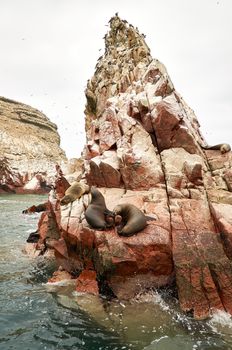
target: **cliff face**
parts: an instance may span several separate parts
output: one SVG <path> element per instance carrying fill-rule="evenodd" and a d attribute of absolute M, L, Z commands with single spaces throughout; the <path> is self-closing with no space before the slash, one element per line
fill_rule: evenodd
<path fill-rule="evenodd" d="M 110 29 L 105 38 L 106 48 L 104 56 L 99 59 L 94 76 L 88 82 L 86 91 L 87 103 L 85 112 L 87 142 L 84 152 L 84 176 L 89 184 L 98 186 L 105 197 L 108 208 L 112 210 L 118 203 L 132 203 L 148 215 L 156 217 L 156 221 L 151 221 L 144 230 L 131 237 L 119 237 L 116 229 L 97 231 L 90 228 L 85 220 L 84 212 L 90 200 L 87 195 L 67 206 L 59 207 L 59 201 L 68 185 L 59 173 L 56 183 L 56 198 L 50 196 L 50 208 L 42 217 L 39 225 L 40 239 L 35 248 L 43 251 L 53 246 L 58 263 L 62 268 L 75 275 L 83 270 L 95 270 L 99 285 L 106 283 L 117 297 L 128 298 L 146 288 L 170 285 L 176 282 L 181 309 L 192 312 L 196 318 L 206 318 L 213 309 L 221 309 L 232 313 L 232 220 L 232 179 L 231 172 L 232 158 L 231 151 L 223 154 L 216 150 L 203 151 L 205 142 L 200 132 L 197 118 L 175 89 L 163 64 L 152 58 L 142 35 L 132 26 L 116 16 L 110 20 Z M 85 273 L 80 275 L 77 285 L 77 291 L 83 280 Z M 88 277 L 85 285 L 87 290 L 92 278 Z"/>
<path fill-rule="evenodd" d="M 60 138 L 58 134 L 56 125 L 50 121 L 46 116 L 37 110 L 27 105 L 4 98 L 0 96 L 0 150 L 1 176 L 0 181 L 3 190 L 8 188 L 10 190 L 23 191 L 24 185 L 28 186 L 28 190 L 33 187 L 33 182 L 31 185 L 27 183 L 35 176 L 39 174 L 42 181 L 55 173 L 55 164 L 67 159 L 64 152 L 59 146 L 60 142 Z"/>

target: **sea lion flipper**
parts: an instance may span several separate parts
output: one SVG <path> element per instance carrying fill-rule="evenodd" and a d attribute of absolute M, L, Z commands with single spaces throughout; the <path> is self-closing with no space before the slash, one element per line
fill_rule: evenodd
<path fill-rule="evenodd" d="M 149 221 L 155 221 L 158 220 L 154 217 L 150 217 L 152 216 L 145 215 L 145 216 L 148 222 Z"/>

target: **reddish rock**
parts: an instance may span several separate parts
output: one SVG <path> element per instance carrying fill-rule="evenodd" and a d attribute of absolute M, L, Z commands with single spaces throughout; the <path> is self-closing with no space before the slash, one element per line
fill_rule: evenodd
<path fill-rule="evenodd" d="M 29 174 L 23 175 L 16 171 L 17 167 L 12 169 L 12 166 L 6 157 L 0 158 L 0 193 L 32 194 L 44 194 L 49 192 L 50 188 L 47 184 L 45 175 L 37 174 L 36 173 L 33 177 L 31 173 L 29 178 Z"/>
<path fill-rule="evenodd" d="M 231 204 L 215 203 L 211 203 L 210 206 L 214 220 L 216 226 L 220 234 L 220 235 L 225 252 L 227 256 L 231 261 L 232 259 L 232 211 Z"/>
<path fill-rule="evenodd" d="M 34 258 L 38 257 L 40 254 L 41 253 L 36 243 L 26 243 L 23 249 L 23 252 L 29 256 L 29 257 Z"/>
<path fill-rule="evenodd" d="M 229 191 L 232 192 L 232 169 L 229 169 L 224 172 L 224 176 L 223 177 L 227 185 Z"/>
<path fill-rule="evenodd" d="M 63 175 L 63 173 L 59 166 L 57 166 L 57 171 L 55 185 L 56 197 L 57 199 L 61 199 L 64 196 L 65 192 L 70 186 L 69 182 L 66 179 Z"/>
<path fill-rule="evenodd" d="M 226 256 L 224 252 L 222 243 L 219 236 L 216 232 L 207 203 L 190 200 L 180 200 L 174 205 L 178 206 L 175 213 L 171 213 L 172 217 L 173 256 L 175 267 L 177 283 L 179 294 L 180 304 L 183 310 L 188 311 L 193 310 L 195 318 L 202 319 L 208 317 L 212 308 L 223 309 L 230 312 L 232 304 L 227 294 L 231 294 L 231 288 L 230 284 L 225 284 L 225 278 L 221 272 L 225 270 L 228 277 L 232 278 L 231 262 Z M 226 295 L 223 295 L 223 291 L 222 282 L 226 286 L 225 290 L 227 290 Z"/>
<path fill-rule="evenodd" d="M 144 230 L 130 237 L 118 236 L 116 227 L 103 231 L 93 230 L 85 221 L 85 210 L 90 202 L 90 195 L 84 195 L 73 203 L 60 207 L 59 200 L 69 185 L 63 176 L 61 169 L 57 169 L 55 192 L 50 194 L 47 212 L 42 214 L 39 225 L 40 239 L 38 247 L 53 247 L 58 265 L 76 277 L 78 274 L 77 291 L 98 293 L 97 277 L 99 283 L 106 283 L 118 298 L 130 298 L 142 291 L 163 286 L 171 286 L 176 282 L 181 310 L 193 312 L 195 319 L 204 319 L 217 309 L 232 313 L 232 205 L 231 182 L 232 152 L 221 155 L 220 151 L 203 150 L 201 146 L 207 145 L 199 130 L 199 124 L 194 113 L 175 90 L 164 66 L 157 60 L 153 60 L 143 37 L 139 35 L 138 31 L 121 21 L 117 15 L 110 22 L 110 30 L 106 37 L 106 54 L 98 61 L 94 77 L 88 81 L 86 92 L 87 100 L 86 111 L 86 146 L 83 154 L 84 162 L 84 177 L 89 185 L 97 185 L 105 198 L 107 207 L 111 210 L 119 203 L 130 203 L 135 205 L 148 216 L 157 219 L 148 222 Z"/>
<path fill-rule="evenodd" d="M 79 276 L 76 281 L 76 290 L 77 292 L 86 293 L 97 295 L 99 295 L 99 291 L 98 284 L 96 278 L 97 276 L 95 271 L 91 270 L 83 270 Z"/>
<path fill-rule="evenodd" d="M 99 140 L 100 152 L 102 153 L 105 151 L 109 150 L 112 146 L 116 144 L 117 140 L 120 136 L 121 135 L 119 127 L 115 109 L 111 107 L 110 107 L 108 108 L 107 108 L 103 116 L 103 118 L 102 122 L 99 126 Z"/>
<path fill-rule="evenodd" d="M 91 159 L 89 166 L 87 177 L 88 183 L 102 187 L 106 187 L 106 184 L 108 184 L 108 187 L 121 187 L 121 177 L 119 169 L 120 166 L 118 157 L 114 151 L 105 151 L 101 156 L 97 156 Z"/>
<path fill-rule="evenodd" d="M 73 276 L 69 273 L 66 271 L 59 270 L 54 272 L 52 277 L 48 279 L 48 282 L 51 283 L 55 283 L 65 281 L 69 280 L 68 281 L 73 279 Z"/>
<path fill-rule="evenodd" d="M 85 268 L 91 268 L 95 267 L 97 274 L 100 276 L 104 275 L 108 283 L 116 294 L 113 281 L 116 276 L 124 278 L 138 274 L 142 276 L 148 273 L 151 275 L 150 280 L 154 281 L 153 286 L 158 286 L 169 283 L 173 275 L 173 268 L 171 248 L 169 218 L 170 218 L 167 206 L 165 190 L 152 190 L 150 196 L 161 203 L 163 208 L 167 208 L 160 213 L 160 222 L 150 221 L 144 231 L 132 237 L 119 237 L 114 229 L 106 231 L 95 231 L 86 227 L 87 223 L 84 221 L 78 225 L 79 218 L 83 215 L 84 207 L 82 201 L 76 201 L 72 208 L 62 209 L 61 216 L 61 224 L 64 230 L 63 236 L 68 245 L 77 252 L 76 261 L 80 260 Z M 125 193 L 120 189 L 113 189 L 113 198 L 111 189 L 106 190 L 102 189 L 108 207 L 111 209 L 118 203 L 126 202 L 135 204 L 140 207 L 144 205 L 147 215 L 155 214 L 156 206 L 147 195 L 147 191 L 129 191 Z M 65 258 L 63 255 L 63 261 L 59 260 L 59 264 L 66 268 L 71 257 Z M 68 271 L 73 268 L 71 263 Z M 152 285 L 148 280 L 148 286 Z"/>
<path fill-rule="evenodd" d="M 51 208 L 51 205 L 49 209 L 47 212 L 43 212 L 40 217 L 40 219 L 38 225 L 38 231 L 40 235 L 40 239 L 43 243 L 46 239 L 46 241 L 50 239 L 58 239 L 60 236 L 60 232 L 56 217 L 54 212 Z"/>

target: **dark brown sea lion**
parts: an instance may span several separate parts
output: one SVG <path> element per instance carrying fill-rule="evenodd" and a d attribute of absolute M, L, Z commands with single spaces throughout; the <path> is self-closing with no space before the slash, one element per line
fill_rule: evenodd
<path fill-rule="evenodd" d="M 203 149 L 208 150 L 220 150 L 222 154 L 230 151 L 231 149 L 230 145 L 226 143 L 221 143 L 223 144 L 219 144 L 212 146 L 202 146 Z"/>
<path fill-rule="evenodd" d="M 84 194 L 89 192 L 89 186 L 83 183 L 77 182 L 75 182 L 71 184 L 71 185 L 65 192 L 65 196 L 61 199 L 60 203 L 61 205 L 65 205 L 74 201 L 78 199 Z"/>
<path fill-rule="evenodd" d="M 32 213 L 45 211 L 47 210 L 47 206 L 48 202 L 46 202 L 38 205 L 34 205 L 22 211 L 23 214 L 28 214 Z"/>
<path fill-rule="evenodd" d="M 38 232 L 39 231 L 37 231 L 30 233 L 30 234 L 27 240 L 28 243 L 37 243 L 39 240 L 40 236 Z"/>
<path fill-rule="evenodd" d="M 91 190 L 91 197 L 92 195 L 91 201 L 85 212 L 85 217 L 89 225 L 93 228 L 100 230 L 104 230 L 104 229 L 112 227 L 114 224 L 114 213 L 107 209 L 105 202 L 104 196 L 102 194 L 96 187 L 92 187 Z"/>
<path fill-rule="evenodd" d="M 130 236 L 144 229 L 147 224 L 148 219 L 149 220 L 155 220 L 155 218 L 147 216 L 138 208 L 135 205 L 126 203 L 124 204 L 120 204 L 115 207 L 113 211 L 115 215 L 115 225 L 120 224 L 118 230 L 117 230 L 119 235 L 124 236 Z"/>

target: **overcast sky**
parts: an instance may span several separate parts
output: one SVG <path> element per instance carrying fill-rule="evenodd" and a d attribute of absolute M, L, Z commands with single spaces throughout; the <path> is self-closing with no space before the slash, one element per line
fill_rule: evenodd
<path fill-rule="evenodd" d="M 146 41 L 154 58 L 158 58 L 166 67 L 176 89 L 195 112 L 201 125 L 201 131 L 209 144 L 225 142 L 232 143 L 232 0 L 98 0 L 0 0 L 0 95 L 28 104 L 42 111 L 54 122 L 58 125 L 58 130 L 61 136 L 61 145 L 69 158 L 80 156 L 85 141 L 84 124 L 84 111 L 85 101 L 84 90 L 88 79 L 92 77 L 97 59 L 104 51 L 104 42 L 103 37 L 108 30 L 108 21 L 117 11 L 121 18 L 138 27 L 139 31 L 146 35 Z"/>

